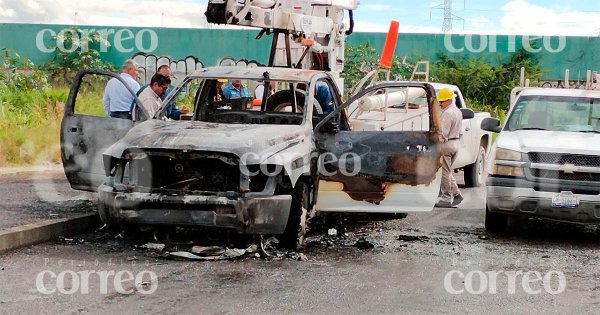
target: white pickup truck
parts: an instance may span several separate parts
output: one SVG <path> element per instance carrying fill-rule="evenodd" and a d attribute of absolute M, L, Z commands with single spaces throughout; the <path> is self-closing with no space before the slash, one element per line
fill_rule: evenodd
<path fill-rule="evenodd" d="M 482 122 L 482 128 L 499 134 L 491 152 L 490 175 L 487 182 L 487 192 L 485 226 L 488 231 L 501 232 L 506 229 L 509 215 L 544 218 L 577 223 L 600 223 L 600 90 L 595 90 L 592 84 L 586 89 L 528 88 L 515 88 L 511 96 L 511 106 L 505 124 L 501 127 L 498 120 L 490 118 Z"/>
<path fill-rule="evenodd" d="M 353 104 L 349 112 L 351 125 L 353 130 L 391 130 L 406 131 L 429 130 L 429 114 L 427 107 L 426 98 L 422 89 L 409 89 L 386 94 L 380 94 Z M 477 187 L 484 184 L 486 176 L 485 168 L 487 155 L 491 146 L 491 133 L 480 128 L 482 121 L 491 115 L 486 112 L 475 112 L 468 108 L 460 90 L 456 85 L 429 82 L 436 92 L 443 88 L 449 88 L 456 94 L 455 103 L 463 114 L 462 130 L 458 155 L 453 165 L 454 169 L 464 169 L 465 187 Z"/>

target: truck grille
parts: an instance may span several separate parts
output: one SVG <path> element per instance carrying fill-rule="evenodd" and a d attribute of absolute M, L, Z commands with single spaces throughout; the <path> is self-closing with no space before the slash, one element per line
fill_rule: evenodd
<path fill-rule="evenodd" d="M 528 154 L 530 162 L 537 163 L 560 165 L 571 164 L 578 166 L 600 167 L 600 156 L 583 155 L 573 154 L 547 153 L 537 152 L 532 152 Z M 600 174 L 596 173 L 586 173 L 580 172 L 570 173 L 566 173 L 562 171 L 531 168 L 531 174 L 533 177 L 546 179 L 576 181 L 593 182 L 600 181 Z"/>
<path fill-rule="evenodd" d="M 157 192 L 162 190 L 169 191 L 203 191 L 214 192 L 239 191 L 240 179 L 240 172 L 237 157 L 230 157 L 225 155 L 177 152 L 166 152 L 145 152 L 145 157 L 129 160 L 130 183 L 139 188 L 145 188 Z"/>
<path fill-rule="evenodd" d="M 530 161 L 535 163 L 556 164 L 560 165 L 565 164 L 573 164 L 579 166 L 593 166 L 600 167 L 600 156 L 581 155 L 573 154 L 547 153 L 533 152 L 528 154 Z"/>
<path fill-rule="evenodd" d="M 535 169 L 531 169 L 532 176 L 539 178 L 575 181 L 584 181 L 589 182 L 600 181 L 600 174 L 596 173 L 565 173 L 560 171 L 550 170 Z"/>

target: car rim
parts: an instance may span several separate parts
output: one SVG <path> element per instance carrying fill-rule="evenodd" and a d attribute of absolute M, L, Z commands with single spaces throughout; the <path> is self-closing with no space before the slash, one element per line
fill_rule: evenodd
<path fill-rule="evenodd" d="M 480 154 L 477 165 L 477 173 L 479 181 L 479 183 L 482 183 L 483 182 L 484 170 L 485 159 L 485 155 L 484 151 L 480 151 Z"/>

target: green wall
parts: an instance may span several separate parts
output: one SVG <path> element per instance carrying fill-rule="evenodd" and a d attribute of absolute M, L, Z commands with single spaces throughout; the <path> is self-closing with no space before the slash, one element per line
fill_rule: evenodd
<path fill-rule="evenodd" d="M 531 47 L 544 47 L 544 39 L 549 48 L 536 53 L 540 60 L 543 68 L 547 71 L 544 75 L 544 79 L 562 79 L 565 67 L 571 69 L 571 79 L 583 79 L 586 69 L 600 70 L 600 37 L 530 38 L 502 36 L 490 37 L 486 35 L 453 35 L 447 39 L 444 34 L 399 34 L 396 55 L 415 55 L 433 60 L 438 52 L 445 52 L 450 55 L 466 55 L 472 57 L 484 58 L 492 62 L 506 60 L 514 50 L 523 47 L 523 43 L 532 42 Z M 257 30 L 187 29 L 91 26 L 79 26 L 80 29 L 111 30 L 108 34 L 108 39 L 112 46 L 100 56 L 105 60 L 118 64 L 138 52 L 152 48 L 148 53 L 160 56 L 167 56 L 174 60 L 184 59 L 189 56 L 195 56 L 206 66 L 213 66 L 223 57 L 231 57 L 235 59 L 255 60 L 261 63 L 267 63 L 271 37 L 266 35 L 256 41 Z M 0 24 L 0 48 L 6 47 L 14 50 L 30 59 L 36 64 L 41 64 L 47 61 L 53 54 L 42 51 L 52 47 L 51 32 L 56 33 L 71 26 L 64 25 L 20 24 Z M 367 40 L 378 49 L 382 49 L 386 34 L 378 33 L 355 33 L 348 37 L 348 44 L 357 45 Z M 469 44 L 476 50 L 483 50 L 479 53 L 467 52 L 451 52 L 446 48 L 459 49 Z M 564 40 L 564 48 L 556 52 L 551 51 L 559 48 L 560 40 Z M 116 37 L 121 37 L 121 47 L 123 51 L 119 51 Z M 44 35 L 42 44 L 38 39 L 40 32 Z M 487 45 L 481 46 L 482 37 Z M 153 41 L 152 34 L 157 34 Z M 490 41 L 495 40 L 495 44 Z"/>

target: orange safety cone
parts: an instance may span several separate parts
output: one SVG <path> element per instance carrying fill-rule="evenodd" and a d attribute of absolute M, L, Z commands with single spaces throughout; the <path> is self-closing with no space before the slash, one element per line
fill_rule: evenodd
<path fill-rule="evenodd" d="M 399 29 L 399 21 L 391 21 L 390 27 L 387 35 L 382 54 L 379 63 L 379 65 L 385 68 L 390 69 L 392 64 L 393 57 L 396 46 Z"/>

